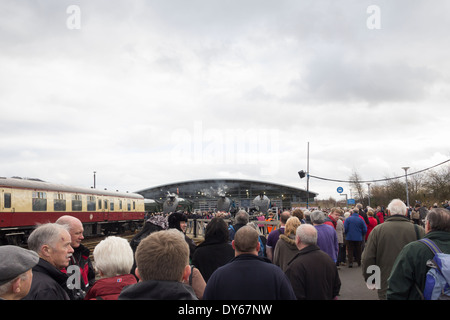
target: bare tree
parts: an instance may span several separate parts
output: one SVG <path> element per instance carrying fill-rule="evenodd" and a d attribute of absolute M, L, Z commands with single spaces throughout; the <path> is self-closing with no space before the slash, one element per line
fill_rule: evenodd
<path fill-rule="evenodd" d="M 364 196 L 365 198 L 364 188 L 363 184 L 359 181 L 362 181 L 360 176 L 355 169 L 349 179 L 351 187 L 352 186 L 357 191 L 358 199 L 359 202 L 363 202 Z"/>

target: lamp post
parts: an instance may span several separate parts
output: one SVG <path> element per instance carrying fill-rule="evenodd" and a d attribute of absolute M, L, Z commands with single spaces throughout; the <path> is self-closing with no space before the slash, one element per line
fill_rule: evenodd
<path fill-rule="evenodd" d="M 408 167 L 402 167 L 402 168 L 405 172 L 406 189 L 406 194 L 407 204 L 406 204 L 409 209 L 409 198 L 408 185 L 407 174 L 407 170 L 410 168 Z"/>
<path fill-rule="evenodd" d="M 370 191 L 370 184 L 372 183 L 367 183 L 368 187 L 368 204 L 369 208 L 371 205 L 371 201 L 370 196 L 371 198 Z"/>
<path fill-rule="evenodd" d="M 93 171 L 94 183 L 93 187 L 95 190 L 96 186 L 96 171 Z"/>

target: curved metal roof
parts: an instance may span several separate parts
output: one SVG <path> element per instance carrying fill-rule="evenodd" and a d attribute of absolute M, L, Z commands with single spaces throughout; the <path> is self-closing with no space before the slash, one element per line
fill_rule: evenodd
<path fill-rule="evenodd" d="M 248 191 L 250 196 L 255 196 L 261 193 L 266 194 L 269 198 L 274 197 L 293 195 L 302 198 L 307 198 L 307 191 L 303 189 L 276 183 L 261 181 L 238 179 L 200 179 L 198 180 L 193 180 L 177 182 L 161 185 L 141 190 L 136 192 L 147 198 L 153 199 L 166 197 L 170 193 L 174 193 L 184 197 L 195 196 L 200 195 L 204 197 L 215 197 L 223 195 L 231 197 L 246 197 Z M 319 194 L 309 190 L 310 198 L 315 197 Z"/>

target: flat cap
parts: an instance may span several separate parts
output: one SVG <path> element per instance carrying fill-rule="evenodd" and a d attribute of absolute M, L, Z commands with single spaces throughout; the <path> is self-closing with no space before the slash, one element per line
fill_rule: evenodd
<path fill-rule="evenodd" d="M 39 262 L 39 257 L 37 253 L 33 251 L 25 249 L 21 247 L 12 245 L 7 245 L 3 246 L 0 246 L 0 286 L 14 279 L 18 276 L 32 268 Z"/>

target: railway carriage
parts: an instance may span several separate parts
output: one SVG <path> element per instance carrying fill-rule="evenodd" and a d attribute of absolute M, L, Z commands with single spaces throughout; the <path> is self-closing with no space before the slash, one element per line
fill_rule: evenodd
<path fill-rule="evenodd" d="M 144 201 L 143 196 L 133 193 L 114 192 L 105 190 L 83 188 L 54 184 L 35 179 L 7 178 L 0 177 L 0 244 L 22 244 L 37 224 L 51 222 L 55 222 L 61 215 L 71 215 L 80 219 L 84 226 L 86 236 L 101 234 L 107 234 L 111 232 L 121 232 L 127 229 L 133 230 L 143 223 L 145 214 Z"/>

